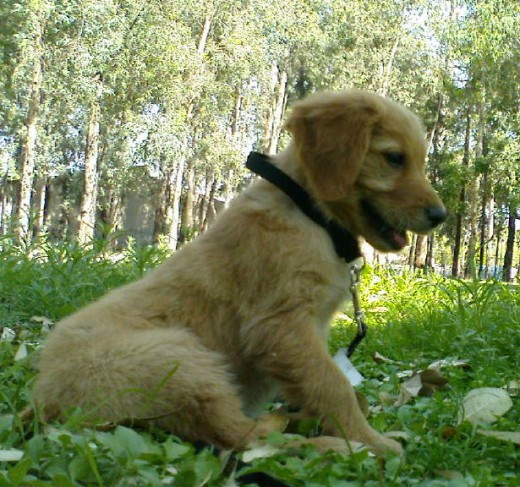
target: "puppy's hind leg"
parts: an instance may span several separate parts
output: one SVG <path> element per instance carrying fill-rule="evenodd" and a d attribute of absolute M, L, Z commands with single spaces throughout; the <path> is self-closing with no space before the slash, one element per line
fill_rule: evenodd
<path fill-rule="evenodd" d="M 258 437 L 276 428 L 267 423 L 258 423 L 244 414 L 238 390 L 222 355 L 203 346 L 197 336 L 184 328 L 135 330 L 107 330 L 73 345 L 74 333 L 57 334 L 47 343 L 40 361 L 40 372 L 34 389 L 34 398 L 41 411 L 57 410 L 59 415 L 74 407 L 81 407 L 89 420 L 148 423 L 164 429 L 188 441 L 200 441 L 224 448 L 242 449 Z M 64 352 L 67 348 L 77 350 L 74 354 Z"/>

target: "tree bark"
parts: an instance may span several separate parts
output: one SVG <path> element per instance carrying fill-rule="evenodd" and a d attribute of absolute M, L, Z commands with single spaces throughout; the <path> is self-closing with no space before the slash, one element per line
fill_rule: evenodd
<path fill-rule="evenodd" d="M 427 248 L 426 252 L 425 265 L 425 269 L 428 270 L 433 269 L 434 260 L 433 253 L 434 245 L 435 237 L 434 239 L 434 234 L 432 234 L 427 237 L 427 242 L 426 246 Z"/>
<path fill-rule="evenodd" d="M 478 210 L 479 200 L 478 196 L 479 188 L 479 177 L 475 174 L 469 184 L 468 189 L 468 197 L 470 205 L 470 209 L 468 217 L 468 221 L 469 233 L 467 249 L 465 270 L 464 275 L 465 278 L 477 278 L 476 253 L 478 233 L 478 220 L 479 214 Z"/>
<path fill-rule="evenodd" d="M 33 228 L 33 238 L 36 238 L 40 235 L 44 228 L 45 223 L 44 219 L 45 215 L 44 211 L 45 207 L 46 193 L 47 186 L 45 178 L 38 177 L 36 182 L 33 197 L 33 210 L 34 215 Z"/>
<path fill-rule="evenodd" d="M 463 223 L 465 211 L 464 212 L 466 193 L 466 186 L 465 182 L 462 182 L 459 196 L 458 209 L 456 217 L 455 233 L 455 237 L 453 253 L 452 270 L 452 277 L 460 277 L 461 261 L 461 252 L 463 243 L 462 234 Z M 471 115 L 468 108 L 466 118 L 466 124 L 464 148 L 463 159 L 463 168 L 467 169 L 469 165 L 471 133 Z"/>
<path fill-rule="evenodd" d="M 415 256 L 416 242 L 418 237 L 417 235 L 413 235 L 411 239 L 411 242 L 408 255 L 407 263 L 409 268 L 412 269 L 414 268 L 414 260 Z"/>
<path fill-rule="evenodd" d="M 20 178 L 17 202 L 16 216 L 18 224 L 16 231 L 16 236 L 19 241 L 27 241 L 30 237 L 31 198 L 32 194 L 35 165 L 35 156 L 37 140 L 37 129 L 40 104 L 42 76 L 42 25 L 39 25 L 35 33 L 33 46 L 34 52 L 34 58 L 31 77 L 29 103 L 25 123 L 25 130 L 21 144 L 20 167 Z"/>
<path fill-rule="evenodd" d="M 201 33 L 197 46 L 197 50 L 199 54 L 203 54 L 205 50 L 210 31 L 211 31 L 213 13 L 206 15 Z"/>
<path fill-rule="evenodd" d="M 201 202 L 199 221 L 200 221 L 200 233 L 206 230 L 213 218 L 215 213 L 214 208 L 214 198 L 216 190 L 217 180 L 214 174 L 208 172 L 206 180 L 206 187 L 205 194 Z"/>
<path fill-rule="evenodd" d="M 269 140 L 268 154 L 275 154 L 277 151 L 282 125 L 283 116 L 287 101 L 287 71 L 281 70 L 279 77 L 278 90 L 275 99 L 275 103 L 273 107 L 273 123 Z"/>
<path fill-rule="evenodd" d="M 8 232 L 9 223 L 13 215 L 13 211 L 15 195 L 14 196 L 13 185 L 8 176 L 7 171 L 2 180 L 0 187 L 0 234 L 4 234 Z"/>
<path fill-rule="evenodd" d="M 397 36 L 392 46 L 392 47 L 387 64 L 383 68 L 383 77 L 380 90 L 380 94 L 385 97 L 386 97 L 391 84 L 392 75 L 394 62 L 396 57 L 397 52 L 400 42 L 400 38 L 401 37 Z"/>
<path fill-rule="evenodd" d="M 287 101 L 287 84 L 288 82 L 287 71 L 283 69 L 281 70 L 274 64 L 272 70 L 271 101 L 264 126 L 263 142 L 262 147 L 263 151 L 268 154 L 272 154 L 276 153 L 282 126 L 282 121 Z"/>
<path fill-rule="evenodd" d="M 100 125 L 100 109 L 99 102 L 96 100 L 91 106 L 89 116 L 87 130 L 83 179 L 83 191 L 80 206 L 80 214 L 78 230 L 78 241 L 83 244 L 91 241 L 94 237 L 96 218 L 96 214 L 98 190 L 98 161 L 99 147 Z"/>
<path fill-rule="evenodd" d="M 483 187 L 482 195 L 481 210 L 480 233 L 479 269 L 479 275 L 483 278 L 487 278 L 489 273 L 489 255 L 490 251 L 489 247 L 493 237 L 494 229 L 494 199 L 490 193 L 489 188 L 489 177 L 487 173 L 484 176 L 482 183 Z"/>
<path fill-rule="evenodd" d="M 414 263 L 414 268 L 419 269 L 426 269 L 427 242 L 427 237 L 422 235 L 418 235 L 416 241 Z"/>
<path fill-rule="evenodd" d="M 481 197 L 480 232 L 479 267 L 479 276 L 483 278 L 487 277 L 487 267 L 486 262 L 489 250 L 488 248 L 492 237 L 493 229 L 493 216 L 494 204 L 493 197 L 490 190 L 489 174 L 489 170 L 486 164 L 483 174 L 481 184 Z M 479 132 L 477 142 L 477 158 L 485 158 L 487 154 L 486 119 L 486 112 L 485 101 L 482 101 L 479 123 Z M 483 159 L 482 164 L 486 163 Z"/>
<path fill-rule="evenodd" d="M 512 282 L 512 273 L 513 259 L 515 239 L 516 223 L 516 216 L 517 208 L 510 204 L 509 208 L 508 223 L 508 227 L 506 243 L 506 247 L 504 256 L 503 271 L 503 280 L 507 282 Z"/>
<path fill-rule="evenodd" d="M 195 236 L 194 219 L 194 201 L 195 173 L 190 164 L 186 171 L 186 179 L 185 177 L 186 189 L 182 209 L 179 244 L 185 243 Z"/>
<path fill-rule="evenodd" d="M 103 223 L 105 233 L 104 238 L 108 236 L 106 233 L 110 233 L 116 231 L 121 226 L 123 209 L 122 211 L 124 198 L 120 187 L 114 187 L 114 185 L 110 185 L 110 187 L 105 187 L 104 191 L 105 195 L 102 201 L 99 202 L 100 209 L 98 217 L 99 221 Z M 114 241 L 115 245 L 118 242 Z"/>
<path fill-rule="evenodd" d="M 175 176 L 173 181 L 172 202 L 170 209 L 169 222 L 170 222 L 168 236 L 168 247 L 173 250 L 177 249 L 179 238 L 181 216 L 180 213 L 180 206 L 186 161 L 183 156 L 179 161 L 175 172 Z"/>
<path fill-rule="evenodd" d="M 474 175 L 468 187 L 468 196 L 470 204 L 469 221 L 469 225 L 470 233 L 468 241 L 467 261 L 465 271 L 465 278 L 477 278 L 476 255 L 478 232 L 479 206 L 480 200 L 479 198 L 479 190 L 481 186 L 484 191 L 483 183 L 483 179 L 479 172 L 475 171 Z M 480 104 L 479 111 L 479 118 L 478 131 L 475 152 L 476 162 L 482 158 L 484 151 L 485 127 L 486 110 L 485 101 L 485 94 Z"/>
<path fill-rule="evenodd" d="M 167 220 L 167 209 L 171 204 L 170 202 L 172 197 L 171 192 L 173 178 L 173 174 L 169 168 L 167 168 L 162 170 L 163 176 L 160 181 L 160 185 L 157 197 L 157 203 L 154 218 L 154 225 L 152 239 L 153 244 L 159 244 L 161 236 L 166 234 Z"/>

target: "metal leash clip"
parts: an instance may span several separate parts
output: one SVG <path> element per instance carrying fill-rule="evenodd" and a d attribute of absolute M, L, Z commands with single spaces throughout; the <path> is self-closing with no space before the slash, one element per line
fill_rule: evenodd
<path fill-rule="evenodd" d="M 348 348 L 346 353 L 347 357 L 351 356 L 359 344 L 367 334 L 367 326 L 364 320 L 364 314 L 360 304 L 359 289 L 361 271 L 364 266 L 364 262 L 361 266 L 354 264 L 351 266 L 350 271 L 351 282 L 350 289 L 354 310 L 354 320 L 357 326 L 357 333 Z"/>

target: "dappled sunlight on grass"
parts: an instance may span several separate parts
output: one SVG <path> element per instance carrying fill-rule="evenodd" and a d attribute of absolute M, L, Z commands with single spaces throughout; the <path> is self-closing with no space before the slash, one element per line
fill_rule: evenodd
<path fill-rule="evenodd" d="M 516 486 L 520 454 L 518 447 L 508 439 L 520 424 L 520 403 L 515 385 L 520 381 L 520 299 L 516 287 L 495 281 L 479 282 L 453 280 L 440 276 L 368 267 L 364 272 L 361 285 L 362 303 L 369 328 L 367 337 L 352 356 L 352 361 L 366 379 L 356 388 L 368 401 L 371 424 L 380 431 L 395 432 L 404 437 L 406 454 L 412 461 L 390 458 L 383 462 L 363 451 L 346 458 L 334 453 L 321 455 L 311 449 L 285 450 L 240 467 L 238 472 L 257 471 L 269 472 L 290 485 L 454 485 L 450 479 L 458 479 L 457 485 L 493 485 Z M 0 486 L 33 485 L 49 486 L 110 485 L 221 485 L 232 475 L 233 465 L 219 460 L 210 450 L 197 451 L 194 447 L 162 432 L 144 433 L 121 427 L 109 432 L 83 428 L 73 419 L 64 425 L 54 424 L 43 427 L 34 423 L 23 424 L 15 415 L 29 404 L 31 382 L 34 376 L 34 356 L 50 323 L 114 287 L 135 279 L 165 258 L 166 252 L 151 248 L 131 248 L 116 259 L 100 258 L 96 252 L 75 245 L 42 243 L 31 255 L 7 247 L 0 255 L 0 332 L 5 333 L 0 345 Z M 499 388 L 513 403 L 494 424 L 471 424 L 466 421 L 459 422 L 461 407 L 468 393 L 479 388 Z M 348 316 L 351 311 L 347 305 L 331 327 L 330 348 L 332 352 L 349 344 L 356 332 L 355 324 Z M 443 380 L 423 393 L 402 394 L 407 381 L 438 360 L 444 361 L 438 370 Z"/>

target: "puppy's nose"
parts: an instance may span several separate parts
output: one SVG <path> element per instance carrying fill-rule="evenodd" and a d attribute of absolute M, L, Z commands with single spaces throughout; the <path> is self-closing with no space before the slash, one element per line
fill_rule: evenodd
<path fill-rule="evenodd" d="M 426 208 L 426 214 L 431 224 L 432 229 L 437 226 L 446 220 L 447 216 L 447 210 L 443 207 L 433 206 L 435 207 L 430 207 Z"/>

